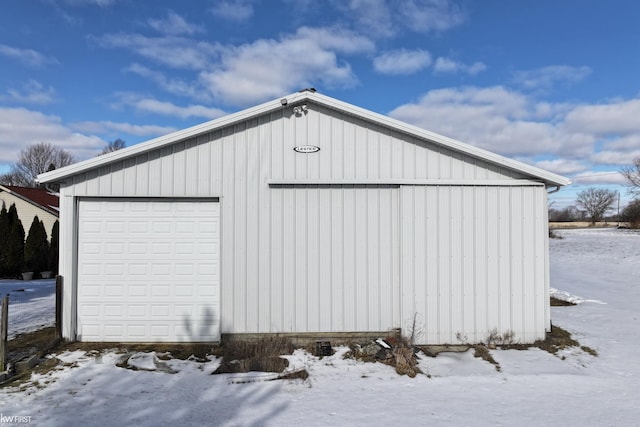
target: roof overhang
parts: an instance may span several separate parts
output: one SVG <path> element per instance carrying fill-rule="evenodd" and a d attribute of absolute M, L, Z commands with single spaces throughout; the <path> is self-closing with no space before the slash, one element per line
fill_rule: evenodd
<path fill-rule="evenodd" d="M 73 164 L 56 170 L 38 175 L 37 180 L 41 183 L 60 182 L 68 177 L 101 167 L 105 165 L 152 151 L 190 138 L 244 121 L 248 119 L 308 101 L 393 129 L 450 149 L 457 151 L 518 172 L 544 183 L 547 187 L 562 186 L 570 184 L 570 180 L 564 177 L 544 170 L 464 143 L 456 140 L 347 103 L 309 90 L 304 90 L 260 105 L 182 130 L 159 137 L 130 147 Z"/>

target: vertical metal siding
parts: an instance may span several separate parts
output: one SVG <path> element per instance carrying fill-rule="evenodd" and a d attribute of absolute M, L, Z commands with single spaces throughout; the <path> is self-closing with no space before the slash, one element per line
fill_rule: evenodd
<path fill-rule="evenodd" d="M 74 177 L 64 191 L 67 196 L 221 197 L 221 332 L 344 331 L 405 326 L 404 321 L 420 308 L 426 324 L 425 339 L 430 342 L 451 341 L 451 335 L 475 322 L 480 337 L 491 325 L 510 326 L 511 311 L 502 308 L 510 300 L 511 258 L 511 240 L 509 190 L 493 188 L 457 189 L 430 187 L 415 191 L 416 202 L 403 190 L 401 227 L 399 189 L 353 187 L 269 188 L 266 179 L 504 179 L 521 178 L 513 172 L 330 109 L 311 104 L 307 114 L 297 117 L 288 108 L 184 141 Z M 403 280 L 408 273 L 417 280 L 408 288 L 402 287 L 402 309 L 398 289 L 401 258 Z M 544 260 L 545 242 L 535 241 L 535 255 L 522 248 L 523 256 Z M 309 144 L 320 147 L 319 153 L 301 154 L 292 151 L 295 146 Z M 423 224 L 404 204 L 413 202 L 429 219 Z M 426 240 L 419 241 L 404 222 L 408 215 Z M 65 214 L 65 238 L 69 239 L 75 217 Z M 483 215 L 456 217 L 457 210 L 466 211 L 472 207 Z M 454 300 L 465 315 L 458 318 L 452 309 Z M 489 215 L 503 215 L 499 222 L 485 221 Z M 536 217 L 534 229 L 538 232 L 545 223 Z M 413 260 L 417 253 L 425 254 L 427 262 Z M 536 198 L 534 210 L 539 211 L 544 204 Z M 527 291 L 519 297 L 523 302 L 531 297 Z M 536 268 L 533 272 L 536 277 L 547 274 Z M 521 212 L 530 210 L 526 197 Z M 478 256 L 480 245 L 485 258 Z M 470 283 L 470 276 L 481 277 Z"/>
<path fill-rule="evenodd" d="M 274 307 L 284 307 L 282 322 L 278 322 L 278 316 L 272 316 L 272 332 L 315 331 L 376 331 L 388 329 L 399 323 L 398 309 L 393 306 L 399 304 L 398 261 L 397 254 L 399 244 L 397 222 L 398 188 L 387 186 L 374 187 L 352 186 L 282 186 L 271 190 L 271 215 L 278 231 L 282 228 L 282 239 L 275 236 L 270 254 L 272 261 L 271 287 L 273 294 L 283 295 L 283 302 L 275 301 Z"/>
<path fill-rule="evenodd" d="M 527 342 L 544 337 L 544 322 L 540 322 L 545 313 L 547 295 L 537 279 L 544 275 L 546 266 L 544 222 L 537 218 L 544 218 L 544 187 L 488 187 L 402 186 L 400 195 L 402 216 L 401 253 L 402 319 L 404 328 L 410 327 L 415 315 L 419 321 L 417 342 L 423 344 L 453 344 L 462 342 L 484 342 L 491 331 L 514 332 L 516 341 Z"/>
<path fill-rule="evenodd" d="M 62 334 L 64 338 L 71 340 L 75 340 L 76 322 L 76 301 L 75 282 L 76 278 L 75 259 L 77 252 L 76 244 L 77 240 L 75 222 L 77 205 L 74 197 L 70 195 L 68 189 L 63 185 L 60 190 L 59 206 L 60 212 L 59 272 L 64 276 L 62 302 L 63 307 L 62 320 Z"/>

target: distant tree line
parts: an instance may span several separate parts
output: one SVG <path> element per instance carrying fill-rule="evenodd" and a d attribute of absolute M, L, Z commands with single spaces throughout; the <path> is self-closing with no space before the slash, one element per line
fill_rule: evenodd
<path fill-rule="evenodd" d="M 553 222 L 558 222 L 581 221 L 588 219 L 593 223 L 604 220 L 614 220 L 627 223 L 632 228 L 640 228 L 640 156 L 633 160 L 632 165 L 623 167 L 620 171 L 626 181 L 628 192 L 635 198 L 625 206 L 619 215 L 607 216 L 613 209 L 616 202 L 619 201 L 619 193 L 613 190 L 591 187 L 577 193 L 576 202 L 574 206 L 569 206 L 562 209 L 554 209 L 551 205 L 549 209 L 549 220 Z"/>
<path fill-rule="evenodd" d="M 620 220 L 629 223 L 630 228 L 634 228 L 636 229 L 640 228 L 640 199 L 635 199 L 628 204 L 623 210 L 620 215 Z"/>
<path fill-rule="evenodd" d="M 561 222 L 582 221 L 586 219 L 586 212 L 579 209 L 575 206 L 571 205 L 562 209 L 556 209 L 552 207 L 549 208 L 549 221 L 554 222 Z"/>
<path fill-rule="evenodd" d="M 635 197 L 623 210 L 621 213 L 621 220 L 629 223 L 630 227 L 635 228 L 640 228 L 640 156 L 635 158 L 630 166 L 623 167 L 620 171 L 627 182 L 628 192 Z"/>

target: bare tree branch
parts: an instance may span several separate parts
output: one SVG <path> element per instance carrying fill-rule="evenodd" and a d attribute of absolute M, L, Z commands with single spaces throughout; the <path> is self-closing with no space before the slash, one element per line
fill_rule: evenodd
<path fill-rule="evenodd" d="M 576 204 L 582 207 L 587 213 L 591 219 L 592 223 L 602 220 L 607 211 L 612 210 L 612 206 L 618 197 L 618 192 L 611 190 L 591 187 L 577 193 Z"/>
<path fill-rule="evenodd" d="M 126 142 L 119 138 L 117 139 L 109 142 L 107 146 L 102 150 L 101 155 L 117 151 L 126 147 Z"/>
<path fill-rule="evenodd" d="M 73 155 L 67 151 L 50 143 L 40 142 L 21 150 L 17 163 L 12 165 L 9 173 L 0 176 L 0 182 L 7 185 L 13 185 L 27 187 L 37 187 L 36 176 L 47 171 L 69 165 L 75 162 Z"/>
<path fill-rule="evenodd" d="M 633 161 L 632 165 L 621 168 L 620 173 L 626 178 L 629 193 L 636 196 L 640 196 L 640 157 L 636 157 Z"/>

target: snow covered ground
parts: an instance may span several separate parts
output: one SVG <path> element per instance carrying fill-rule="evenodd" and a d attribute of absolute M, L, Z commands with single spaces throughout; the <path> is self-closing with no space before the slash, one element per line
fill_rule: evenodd
<path fill-rule="evenodd" d="M 25 281 L 19 280 L 0 280 L 0 296 L 9 295 L 9 321 L 8 334 L 10 338 L 18 334 L 39 329 L 48 326 L 53 326 L 55 322 L 55 279 Z"/>
<path fill-rule="evenodd" d="M 579 302 L 575 307 L 552 307 L 552 319 L 555 324 L 570 331 L 579 342 L 598 351 L 596 358 L 578 349 L 563 352 L 564 360 L 540 350 L 491 350 L 502 369 L 500 373 L 490 364 L 467 353 L 451 353 L 421 360 L 421 369 L 431 376 L 419 375 L 413 379 L 398 375 L 388 366 L 342 359 L 343 347 L 334 356 L 318 359 L 300 351 L 289 357 L 292 369 L 305 366 L 311 376 L 305 381 L 264 381 L 269 375 L 258 373 L 245 374 L 209 375 L 220 363 L 216 358 L 207 363 L 173 360 L 160 362 L 153 353 L 137 354 L 131 363 L 144 370 L 128 370 L 116 366 L 123 356 L 109 352 L 97 357 L 79 351 L 57 355 L 68 367 L 32 379 L 32 386 L 0 389 L 0 426 L 13 416 L 29 417 L 31 425 L 54 426 L 85 425 L 101 426 L 122 425 L 151 426 L 382 426 L 462 425 L 631 426 L 640 423 L 640 309 L 640 233 L 620 230 L 573 230 L 556 232 L 565 238 L 551 241 L 551 279 L 556 295 Z M 22 304 L 36 304 L 38 297 Z"/>

